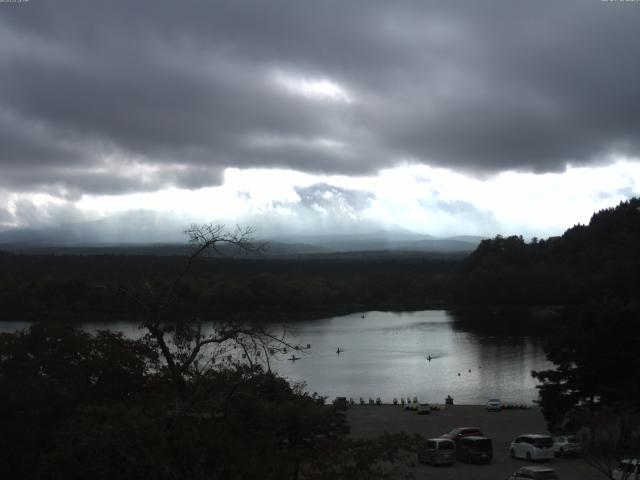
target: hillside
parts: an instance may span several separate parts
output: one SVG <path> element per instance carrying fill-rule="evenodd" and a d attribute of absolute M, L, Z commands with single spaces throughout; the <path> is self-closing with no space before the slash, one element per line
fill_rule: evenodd
<path fill-rule="evenodd" d="M 0 249 L 19 253 L 32 254 L 92 255 L 111 254 L 168 256 L 185 254 L 186 237 L 182 232 L 186 226 L 181 220 L 170 216 L 166 218 L 144 211 L 110 217 L 96 221 L 73 223 L 35 229 L 13 229 L 0 232 Z M 262 256 L 287 256 L 363 252 L 421 252 L 455 254 L 466 254 L 472 252 L 483 238 L 475 236 L 449 237 L 439 238 L 413 232 L 394 226 L 389 228 L 372 231 L 366 233 L 270 235 L 264 232 L 257 232 L 256 241 L 267 244 L 268 248 L 261 252 Z"/>
<path fill-rule="evenodd" d="M 539 304 L 554 304 L 579 303 L 589 300 L 613 300 L 624 302 L 637 298 L 640 282 L 640 198 L 635 198 L 594 214 L 588 225 L 577 225 L 569 229 L 561 236 L 527 243 L 520 237 L 499 237 L 482 241 L 476 250 L 465 259 L 463 271 L 456 298 L 464 303 Z"/>

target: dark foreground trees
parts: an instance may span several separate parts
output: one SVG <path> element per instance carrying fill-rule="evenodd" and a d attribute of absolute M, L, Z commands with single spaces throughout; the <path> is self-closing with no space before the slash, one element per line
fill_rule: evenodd
<path fill-rule="evenodd" d="M 401 435 L 373 440 L 350 440 L 344 414 L 318 403 L 316 399 L 271 372 L 269 358 L 283 348 L 293 348 L 282 333 L 276 334 L 268 326 L 231 319 L 205 323 L 194 313 L 184 281 L 195 262 L 208 251 L 225 244 L 243 251 L 255 248 L 250 239 L 251 230 L 228 232 L 221 226 L 203 225 L 186 230 L 194 250 L 175 276 L 126 285 L 119 289 L 132 315 L 139 320 L 143 336 L 138 341 L 110 332 L 87 333 L 59 324 L 36 324 L 26 331 L 0 335 L 0 422 L 4 430 L 0 438 L 0 472 L 11 478 L 38 479 L 260 479 L 385 479 L 400 474 L 402 453 L 415 449 L 416 439 Z"/>
<path fill-rule="evenodd" d="M 269 357 L 279 348 L 294 347 L 286 342 L 284 333 L 280 334 L 274 333 L 271 328 L 263 324 L 245 322 L 240 319 L 221 319 L 205 324 L 194 311 L 189 292 L 184 283 L 195 263 L 211 252 L 220 253 L 220 247 L 231 248 L 240 254 L 258 252 L 262 247 L 252 240 L 253 229 L 237 227 L 234 231 L 227 231 L 223 225 L 207 224 L 193 224 L 185 232 L 191 246 L 191 251 L 180 270 L 172 277 L 155 281 L 147 280 L 141 285 L 118 288 L 128 303 L 128 310 L 140 323 L 140 328 L 144 331 L 143 341 L 151 349 L 157 352 L 162 361 L 162 368 L 170 380 L 175 392 L 175 410 L 178 415 L 194 413 L 194 402 L 204 376 L 215 363 L 226 359 L 227 366 L 237 361 L 237 356 L 241 355 L 249 366 L 261 365 L 261 358 L 265 359 L 269 370 Z"/>
<path fill-rule="evenodd" d="M 0 438 L 0 470 L 5 478 L 40 479 L 262 479 L 364 479 L 391 478 L 405 464 L 398 462 L 401 450 L 414 449 L 414 439 L 404 436 L 385 437 L 370 441 L 350 440 L 344 415 L 318 402 L 284 380 L 255 366 L 237 365 L 201 370 L 196 395 L 190 398 L 190 413 L 174 411 L 175 390 L 169 373 L 144 341 L 124 339 L 120 334 L 101 332 L 91 335 L 70 327 L 39 324 L 16 334 L 0 334 L 0 423 L 2 427 Z"/>
<path fill-rule="evenodd" d="M 547 358 L 555 364 L 554 370 L 534 372 L 534 376 L 542 382 L 540 389 L 541 406 L 551 431 L 582 432 L 588 461 L 602 473 L 609 478 L 621 459 L 640 456 L 640 357 L 637 352 L 640 342 L 640 305 L 634 301 L 626 304 L 594 304 L 571 308 L 565 311 L 562 324 L 546 346 Z"/>

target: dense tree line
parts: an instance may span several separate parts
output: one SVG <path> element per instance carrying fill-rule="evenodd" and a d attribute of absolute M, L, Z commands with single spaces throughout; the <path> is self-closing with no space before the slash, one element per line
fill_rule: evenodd
<path fill-rule="evenodd" d="M 514 305 L 578 305 L 588 301 L 605 301 L 628 302 L 637 292 L 640 278 L 640 200 L 636 198 L 622 203 L 616 207 L 597 212 L 592 217 L 588 225 L 577 225 L 567 230 L 562 236 L 541 240 L 534 239 L 527 243 L 521 236 L 501 237 L 482 241 L 476 250 L 465 259 L 462 272 L 454 282 L 454 303 L 467 304 Z"/>
<path fill-rule="evenodd" d="M 640 304 L 635 302 L 628 304 L 606 304 L 592 303 L 566 309 L 562 321 L 555 330 L 555 335 L 548 340 L 547 347 L 548 358 L 556 365 L 553 370 L 534 373 L 543 383 L 540 391 L 544 412 L 552 429 L 560 429 L 567 420 L 566 414 L 583 405 L 593 411 L 610 406 L 620 411 L 632 409 L 640 413 L 640 357 L 637 353 L 640 337 Z"/>
<path fill-rule="evenodd" d="M 459 262 L 452 260 L 441 260 L 418 256 L 382 258 L 337 259 L 203 258 L 194 264 L 191 275 L 180 282 L 179 291 L 184 301 L 204 316 L 222 313 L 236 313 L 288 319 L 305 318 L 379 308 L 406 309 L 437 307 L 447 303 L 451 282 Z M 4 319 L 69 319 L 84 321 L 101 317 L 122 319 L 128 313 L 118 293 L 119 287 L 129 287 L 146 281 L 159 285 L 167 282 L 181 267 L 184 257 L 127 256 L 123 255 L 75 256 L 48 255 L 44 256 L 0 254 L 0 304 L 4 305 L 1 314 Z"/>
<path fill-rule="evenodd" d="M 632 199 L 617 206 L 594 214 L 589 224 L 574 226 L 561 236 L 527 242 L 521 236 L 501 237 L 482 241 L 476 250 L 464 259 L 382 254 L 378 256 L 274 258 L 203 258 L 193 266 L 192 275 L 181 283 L 180 290 L 186 301 L 203 314 L 261 312 L 261 316 L 294 319 L 373 309 L 412 309 L 467 306 L 495 306 L 578 305 L 586 301 L 625 301 L 632 297 L 640 280 L 640 254 L 639 199 Z M 81 321 L 102 316 L 122 319 L 126 312 L 117 296 L 117 288 L 147 281 L 162 284 L 180 268 L 184 257 L 129 255 L 18 255 L 0 252 L 0 314 L 6 319 L 33 319 L 70 318 Z"/>
<path fill-rule="evenodd" d="M 637 353 L 640 339 L 640 199 L 632 199 L 617 206 L 594 214 L 588 226 L 577 226 L 567 231 L 559 240 L 533 248 L 547 262 L 554 262 L 570 272 L 576 296 L 571 299 L 573 303 L 565 306 L 561 317 L 555 324 L 545 348 L 547 357 L 554 365 L 553 369 L 533 373 L 541 381 L 540 400 L 543 412 L 552 431 L 586 432 L 585 443 L 588 461 L 609 479 L 622 458 L 637 457 L 640 453 L 640 358 Z"/>

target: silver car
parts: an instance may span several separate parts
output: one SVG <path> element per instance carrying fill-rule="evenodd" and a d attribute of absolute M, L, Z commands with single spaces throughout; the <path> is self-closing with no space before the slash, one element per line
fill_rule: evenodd
<path fill-rule="evenodd" d="M 582 445 L 576 437 L 572 436 L 558 436 L 553 438 L 553 447 L 555 455 L 561 457 L 573 455 L 580 455 L 582 452 Z"/>

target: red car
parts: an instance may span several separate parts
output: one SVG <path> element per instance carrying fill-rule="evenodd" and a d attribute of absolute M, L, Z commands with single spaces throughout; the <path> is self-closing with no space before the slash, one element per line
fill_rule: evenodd
<path fill-rule="evenodd" d="M 456 441 L 468 436 L 477 436 L 481 437 L 484 436 L 482 431 L 476 427 L 460 427 L 453 430 L 446 434 L 441 435 L 441 438 L 446 438 L 451 440 Z"/>

